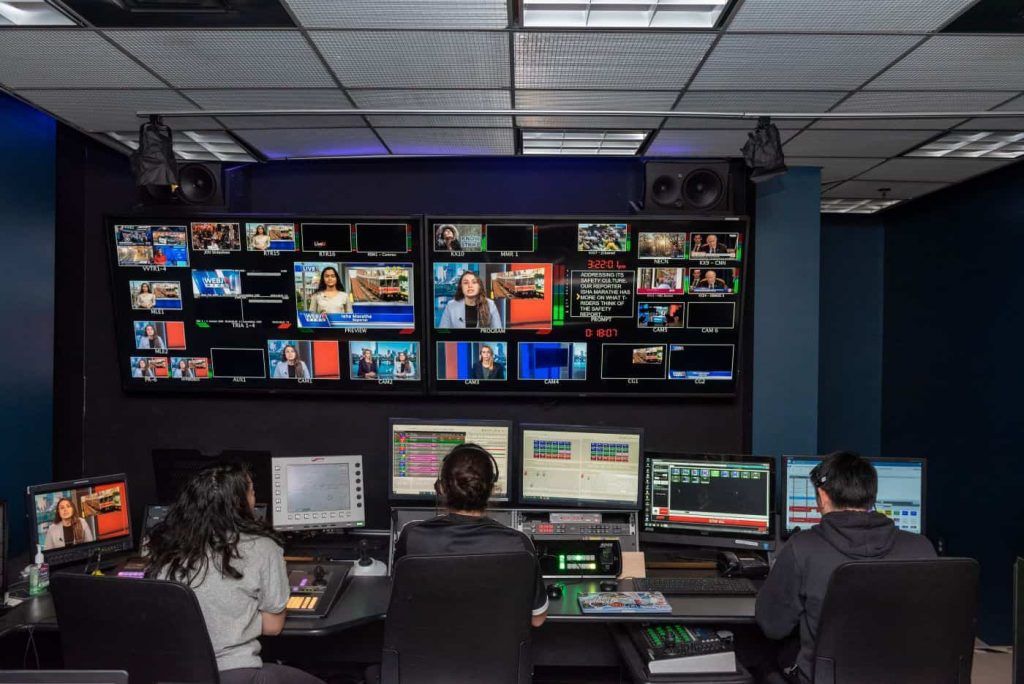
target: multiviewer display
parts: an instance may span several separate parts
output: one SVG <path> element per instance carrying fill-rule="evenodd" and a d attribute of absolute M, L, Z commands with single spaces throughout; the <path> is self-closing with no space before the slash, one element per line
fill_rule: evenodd
<path fill-rule="evenodd" d="M 419 313 L 422 272 L 419 219 L 224 217 L 181 219 L 110 219 L 107 228 L 112 239 L 114 292 L 122 366 L 127 387 L 144 391 L 189 391 L 263 389 L 302 391 L 372 391 L 421 394 L 425 388 L 423 332 L 429 324 Z"/>
<path fill-rule="evenodd" d="M 439 393 L 630 394 L 735 394 L 738 369 L 743 285 L 745 221 L 708 219 L 534 219 L 487 217 L 428 217 L 428 310 L 430 347 L 436 361 L 429 375 L 430 387 Z"/>

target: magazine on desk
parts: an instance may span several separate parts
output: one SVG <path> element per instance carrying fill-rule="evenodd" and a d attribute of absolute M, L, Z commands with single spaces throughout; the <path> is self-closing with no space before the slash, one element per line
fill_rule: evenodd
<path fill-rule="evenodd" d="M 581 610 L 584 614 L 644 614 L 671 613 L 671 607 L 661 592 L 601 592 L 580 594 L 578 599 Z"/>

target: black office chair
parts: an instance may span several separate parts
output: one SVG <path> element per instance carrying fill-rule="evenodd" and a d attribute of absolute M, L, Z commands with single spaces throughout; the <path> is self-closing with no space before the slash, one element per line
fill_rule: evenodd
<path fill-rule="evenodd" d="M 65 668 L 88 670 L 127 670 L 132 684 L 153 684 L 159 682 L 218 684 L 219 677 L 216 660 L 204 619 L 192 589 L 174 582 L 148 579 L 134 579 L 58 573 L 52 576 L 50 584 L 57 616 Z"/>
<path fill-rule="evenodd" d="M 531 610 L 535 585 L 535 559 L 531 553 L 512 553 L 448 556 L 405 556 L 396 563 L 389 608 L 387 612 L 381 666 L 367 671 L 367 680 L 390 684 L 451 684 L 455 682 L 472 682 L 476 684 L 527 684 L 532 681 L 531 644 Z"/>
<path fill-rule="evenodd" d="M 926 560 L 853 562 L 839 566 L 831 577 L 823 604 L 815 651 L 814 684 L 901 684 L 970 683 L 977 618 L 978 564 L 972 559 L 947 558 Z"/>

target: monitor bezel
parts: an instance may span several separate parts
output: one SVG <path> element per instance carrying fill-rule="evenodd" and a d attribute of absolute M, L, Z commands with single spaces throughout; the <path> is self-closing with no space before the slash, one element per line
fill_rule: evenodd
<path fill-rule="evenodd" d="M 501 497 L 492 497 L 487 501 L 507 505 L 514 500 L 513 491 L 515 478 L 513 476 L 517 469 L 515 449 L 514 421 L 497 419 L 455 419 L 389 418 L 387 435 L 388 471 L 388 501 L 416 503 L 416 502 L 436 504 L 440 499 L 436 494 L 399 494 L 394 491 L 394 472 L 393 433 L 396 424 L 419 425 L 440 425 L 490 427 L 505 427 L 508 431 L 506 486 L 506 494 Z"/>
<path fill-rule="evenodd" d="M 365 528 L 367 503 L 365 482 L 359 480 L 365 478 L 365 468 L 362 454 L 314 454 L 306 455 L 275 456 L 271 457 L 272 483 L 275 490 L 273 504 L 267 506 L 268 525 L 280 533 L 300 533 L 344 530 Z M 288 498 L 287 492 L 280 496 L 276 492 L 279 481 L 275 474 L 277 469 L 291 465 L 326 465 L 343 463 L 352 466 L 356 473 L 349 475 L 350 509 L 353 519 L 328 524 L 326 518 L 327 512 L 315 511 L 316 515 L 323 513 L 323 521 L 318 523 L 312 517 L 310 523 L 277 523 L 275 518 L 281 506 L 287 506 Z M 315 459 L 343 459 L 345 460 L 320 463 L 312 463 Z M 283 514 L 289 514 L 286 509 Z"/>
<path fill-rule="evenodd" d="M 101 540 L 80 544 L 71 548 L 65 547 L 57 549 L 43 550 L 44 560 L 52 567 L 59 567 L 89 560 L 96 551 L 112 553 L 131 550 L 135 548 L 130 508 L 130 486 L 126 473 L 81 478 L 57 482 L 29 485 L 26 489 L 26 509 L 30 523 L 28 530 L 30 553 L 34 553 L 39 542 L 37 537 L 38 523 L 34 497 L 39 494 L 51 493 L 58 490 L 91 487 L 113 483 L 123 483 L 125 492 L 123 506 L 127 511 L 128 526 L 126 535 L 111 539 Z"/>
<path fill-rule="evenodd" d="M 643 501 L 640 513 L 640 541 L 647 543 L 733 549 L 755 549 L 765 551 L 774 550 L 776 545 L 776 520 L 778 512 L 776 473 L 778 466 L 774 457 L 745 454 L 657 452 L 649 451 L 644 454 L 642 481 L 642 499 L 646 496 L 649 465 L 658 459 L 689 460 L 728 463 L 755 463 L 769 465 L 769 504 L 768 527 L 765 534 L 746 534 L 730 530 L 715 532 L 703 530 L 668 530 L 663 528 L 649 529 L 647 525 L 647 511 Z"/>
<path fill-rule="evenodd" d="M 778 470 L 780 499 L 779 511 L 779 530 L 781 539 L 787 539 L 797 531 L 791 530 L 786 525 L 785 511 L 789 493 L 788 482 L 788 459 L 816 459 L 820 462 L 826 455 L 818 456 L 791 454 L 786 454 L 781 456 Z M 884 457 L 866 456 L 866 458 L 873 466 L 878 463 L 897 462 L 921 464 L 921 535 L 925 536 L 927 532 L 927 459 L 920 457 Z"/>
<path fill-rule="evenodd" d="M 6 597 L 7 586 L 8 554 L 9 510 L 6 499 L 0 498 L 0 598 Z"/>
<path fill-rule="evenodd" d="M 518 426 L 516 436 L 516 444 L 520 457 L 516 480 L 517 504 L 524 507 L 541 508 L 562 508 L 608 510 L 638 510 L 641 505 L 645 430 L 641 427 L 624 427 L 557 424 L 525 423 Z M 525 434 L 526 430 L 533 430 L 551 432 L 570 432 L 617 435 L 637 435 L 639 439 L 638 452 L 638 464 L 636 496 L 633 501 L 629 502 L 589 499 L 540 498 L 527 496 L 525 492 L 523 468 L 525 464 Z"/>

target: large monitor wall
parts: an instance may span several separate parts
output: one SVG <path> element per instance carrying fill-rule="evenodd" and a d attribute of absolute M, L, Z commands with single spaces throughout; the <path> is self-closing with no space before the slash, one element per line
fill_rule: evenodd
<path fill-rule="evenodd" d="M 121 369 L 126 389 L 145 391 L 248 391 L 578 395 L 734 395 L 739 371 L 746 221 L 741 219 L 508 217 L 279 217 L 255 216 L 108 218 Z"/>

